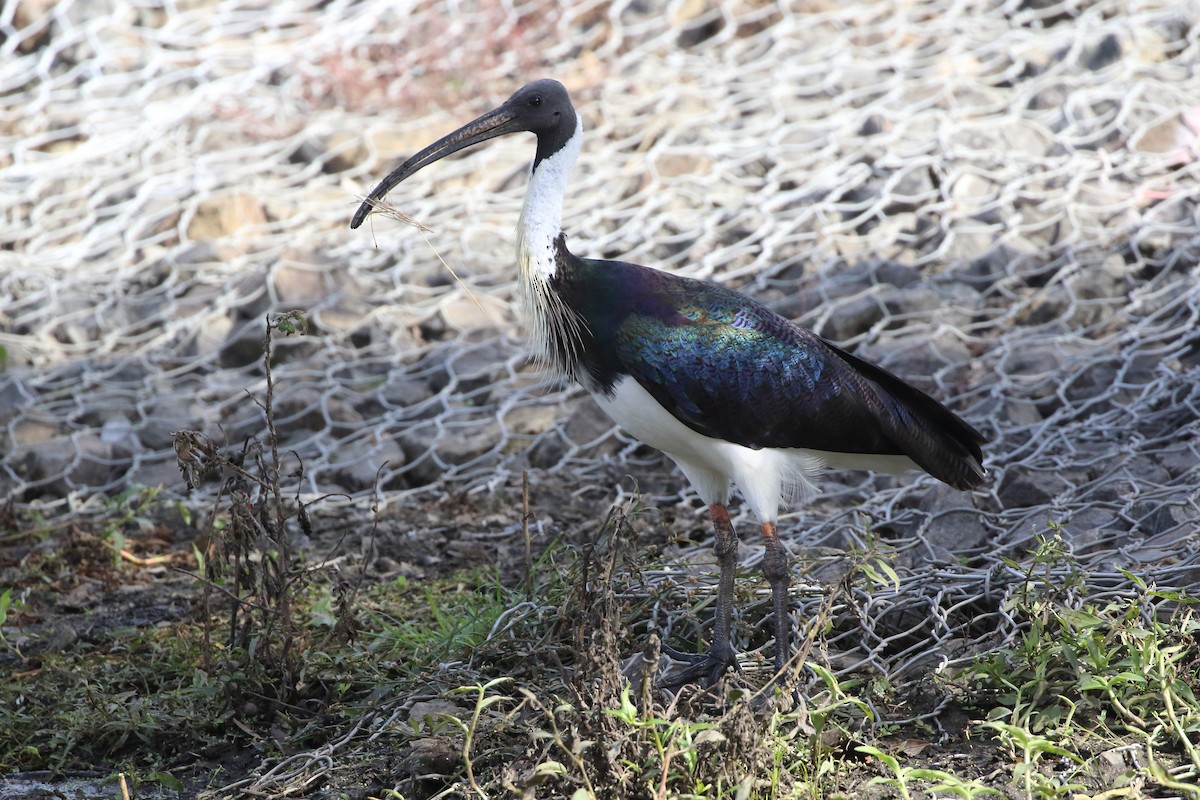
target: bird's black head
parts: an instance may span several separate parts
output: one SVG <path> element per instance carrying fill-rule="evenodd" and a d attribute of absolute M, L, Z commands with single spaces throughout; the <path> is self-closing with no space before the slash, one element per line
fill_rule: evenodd
<path fill-rule="evenodd" d="M 564 86 L 554 79 L 542 79 L 527 84 L 510 96 L 497 110 L 508 109 L 520 121 L 521 129 L 540 135 L 552 135 L 568 123 L 573 134 L 575 126 L 575 113 L 568 94 Z"/>
<path fill-rule="evenodd" d="M 565 87 L 556 80 L 542 79 L 525 85 L 499 106 L 432 144 L 407 160 L 377 185 L 355 213 L 350 228 L 358 228 L 376 203 L 398 184 L 422 168 L 459 150 L 502 135 L 518 132 L 533 132 L 537 137 L 537 152 L 534 163 L 534 169 L 545 159 L 558 152 L 577 131 L 577 117 Z"/>

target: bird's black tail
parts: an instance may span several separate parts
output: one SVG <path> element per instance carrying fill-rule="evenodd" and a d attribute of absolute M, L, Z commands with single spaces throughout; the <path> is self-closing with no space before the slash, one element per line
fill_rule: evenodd
<path fill-rule="evenodd" d="M 887 435 L 899 449 L 921 468 L 940 480 L 958 489 L 971 489 L 981 484 L 987 475 L 982 465 L 982 446 L 988 440 L 981 433 L 932 397 L 884 369 L 863 360 L 830 343 L 824 342 L 864 378 L 875 384 L 884 396 L 880 400 L 891 401 L 900 413 L 882 415 L 880 420 Z"/>

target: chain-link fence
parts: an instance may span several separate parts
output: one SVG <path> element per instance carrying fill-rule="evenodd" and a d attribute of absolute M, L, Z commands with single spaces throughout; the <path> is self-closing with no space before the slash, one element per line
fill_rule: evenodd
<path fill-rule="evenodd" d="M 550 2 L 7 2 L 0 26 L 0 498 L 50 514 L 87 512 L 134 483 L 183 492 L 170 432 L 197 429 L 235 446 L 263 432 L 261 342 L 267 312 L 303 308 L 314 326 L 308 337 L 277 340 L 277 426 L 304 466 L 304 491 L 389 499 L 511 486 L 526 469 L 592 487 L 635 473 L 658 505 L 690 500 L 683 478 L 612 426 L 577 389 L 548 381 L 529 365 L 514 306 L 514 235 L 532 143 L 514 136 L 420 173 L 389 199 L 434 231 L 428 235 L 379 217 L 354 233 L 346 226 L 358 199 L 399 160 L 540 76 L 568 84 L 587 132 L 563 222 L 576 253 L 650 264 L 732 285 L 929 390 L 987 434 L 988 485 L 967 495 L 933 482 L 830 471 L 817 501 L 783 520 L 792 549 L 813 555 L 860 541 L 866 528 L 892 545 L 904 579 L 893 595 L 877 595 L 852 648 L 884 669 L 966 653 L 987 628 L 1002 628 L 1003 556 L 1018 556 L 1055 521 L 1101 591 L 1118 591 L 1125 567 L 1177 588 L 1200 583 L 1200 348 L 1197 256 L 1200 251 L 1200 7 L 1171 0 L 716 3 Z M 750 564 L 761 554 L 750 537 L 742 554 Z"/>

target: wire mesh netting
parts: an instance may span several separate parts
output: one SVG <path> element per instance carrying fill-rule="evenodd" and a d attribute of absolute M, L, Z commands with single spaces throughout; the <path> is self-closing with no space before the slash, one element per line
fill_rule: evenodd
<path fill-rule="evenodd" d="M 399 160 L 540 76 L 568 84 L 587 132 L 563 222 L 576 253 L 649 264 L 731 285 L 932 392 L 987 434 L 988 485 L 967 495 L 932 481 L 829 471 L 818 500 L 784 518 L 785 538 L 808 559 L 863 543 L 865 529 L 893 545 L 901 583 L 856 611 L 845 648 L 885 672 L 962 656 L 1005 632 L 1006 565 L 1056 522 L 1099 592 L 1128 587 L 1122 568 L 1175 588 L 1200 581 L 1200 351 L 1197 255 L 1200 250 L 1200 7 L 1172 0 L 727 3 L 543 2 L 113 2 L 7 3 L 0 14 L 0 498 L 50 514 L 87 514 L 133 484 L 184 493 L 170 434 L 195 429 L 235 446 L 263 433 L 261 344 L 266 313 L 301 308 L 314 326 L 308 336 L 276 340 L 277 427 L 303 467 L 303 492 L 402 503 L 413 496 L 492 491 L 550 474 L 606 503 L 625 474 L 637 475 L 652 504 L 699 504 L 667 462 L 616 430 L 579 391 L 530 367 L 514 304 L 514 238 L 532 145 L 517 137 L 441 163 L 410 180 L 389 199 L 433 231 L 427 234 L 379 217 L 355 233 L 346 226 L 358 199 Z M 762 551 L 748 539 L 743 560 L 752 567 Z"/>

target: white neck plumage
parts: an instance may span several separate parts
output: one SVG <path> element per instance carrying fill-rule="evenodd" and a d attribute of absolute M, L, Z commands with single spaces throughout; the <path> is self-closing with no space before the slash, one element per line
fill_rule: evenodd
<path fill-rule="evenodd" d="M 561 233 L 562 205 L 567 183 L 581 149 L 583 123 L 578 120 L 576 130 L 563 147 L 537 164 L 531 174 L 517 232 L 517 249 L 519 272 L 519 289 L 535 360 L 571 377 L 576 377 L 576 351 L 580 321 L 575 313 L 565 307 L 549 284 L 559 268 L 556 241 Z M 555 341 L 566 346 L 555 347 Z"/>

